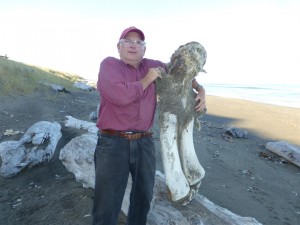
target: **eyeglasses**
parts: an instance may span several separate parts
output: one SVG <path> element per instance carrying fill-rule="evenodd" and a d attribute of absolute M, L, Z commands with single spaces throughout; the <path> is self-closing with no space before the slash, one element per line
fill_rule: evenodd
<path fill-rule="evenodd" d="M 119 44 L 124 44 L 125 47 L 131 47 L 129 46 L 134 45 L 138 47 L 141 47 L 146 45 L 146 42 L 145 42 L 141 40 L 134 40 L 136 41 L 125 39 L 121 39 L 119 42 Z"/>

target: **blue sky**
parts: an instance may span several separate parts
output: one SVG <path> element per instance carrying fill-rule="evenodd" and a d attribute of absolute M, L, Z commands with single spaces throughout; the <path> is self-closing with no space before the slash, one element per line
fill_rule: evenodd
<path fill-rule="evenodd" d="M 96 80 L 100 62 L 107 56 L 118 56 L 116 45 L 120 34 L 123 29 L 133 25 L 143 30 L 146 36 L 147 48 L 145 57 L 156 59 L 167 62 L 172 53 L 181 45 L 191 41 L 198 41 L 205 47 L 208 53 L 207 63 L 204 69 L 209 73 L 198 76 L 203 82 L 214 83 L 295 83 L 300 84 L 300 21 L 300 1 L 294 0 L 187 0 L 183 1 L 169 0 L 134 1 L 114 0 L 88 0 L 84 1 L 58 0 L 22 0 L 6 1 L 0 0 L 0 55 L 7 54 L 10 59 L 26 63 L 79 74 L 89 79 Z"/>

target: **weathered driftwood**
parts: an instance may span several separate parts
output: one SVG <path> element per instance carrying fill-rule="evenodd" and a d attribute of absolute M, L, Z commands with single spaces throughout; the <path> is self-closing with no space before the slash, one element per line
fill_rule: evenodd
<path fill-rule="evenodd" d="M 99 112 L 100 104 L 98 104 L 97 109 L 96 111 L 91 112 L 89 116 L 89 120 L 93 121 L 97 121 Z"/>
<path fill-rule="evenodd" d="M 48 162 L 52 157 L 56 148 L 58 142 L 62 135 L 61 132 L 61 128 L 60 124 L 55 122 L 53 123 L 45 121 L 42 121 L 35 124 L 29 128 L 19 141 L 5 141 L 0 144 L 0 175 L 7 178 L 11 177 L 15 175 L 25 168 L 30 168 L 34 166 L 39 164 Z"/>
<path fill-rule="evenodd" d="M 91 86 L 84 82 L 75 82 L 73 86 L 77 88 L 89 91 L 92 91 L 96 89 L 92 86 Z"/>
<path fill-rule="evenodd" d="M 84 187 L 89 187 L 94 188 L 95 182 L 94 154 L 95 149 L 97 142 L 97 135 L 93 133 L 88 133 L 74 138 L 66 145 L 60 151 L 59 158 L 67 169 L 68 171 L 72 172 L 75 176 L 76 180 L 82 183 Z"/>
<path fill-rule="evenodd" d="M 20 134 L 20 131 L 15 131 L 12 129 L 8 129 L 4 131 L 3 135 L 6 136 L 10 136 Z"/>
<path fill-rule="evenodd" d="M 281 141 L 277 142 L 269 142 L 266 144 L 266 148 L 276 154 L 284 158 L 290 162 L 294 164 L 299 167 L 300 167 L 300 148 L 294 145 L 292 145 L 285 141 Z"/>
<path fill-rule="evenodd" d="M 66 116 L 65 122 L 65 126 L 68 127 L 72 127 L 78 129 L 80 129 L 88 131 L 90 133 L 96 134 L 98 132 L 98 128 L 97 128 L 95 123 L 81 120 L 75 118 L 71 116 Z"/>
<path fill-rule="evenodd" d="M 38 83 L 40 83 L 47 86 L 51 87 L 54 91 L 69 93 L 71 93 L 65 89 L 66 88 L 60 85 L 52 84 L 45 81 L 41 81 Z"/>
<path fill-rule="evenodd" d="M 159 172 L 157 172 L 156 176 L 153 200 L 151 204 L 151 209 L 148 216 L 148 225 L 165 225 L 169 224 L 178 225 L 220 225 L 233 224 L 240 225 L 261 224 L 253 218 L 247 217 L 242 217 L 226 209 L 216 205 L 203 196 L 197 194 L 193 200 L 186 206 L 181 206 L 169 200 L 167 190 L 166 181 L 164 175 Z M 93 160 L 94 152 L 97 140 L 97 135 L 94 133 L 87 133 L 73 139 L 61 150 L 59 158 L 69 171 L 75 175 L 77 181 L 80 181 L 84 187 L 94 188 L 95 182 L 94 162 Z M 129 178 L 122 206 L 122 211 L 127 215 L 129 204 L 129 197 L 131 189 L 131 181 Z M 79 126 L 79 120 L 72 120 L 68 119 L 68 127 L 83 129 L 91 131 L 90 127 L 85 125 Z M 71 121 L 76 121 L 73 127 Z M 81 121 L 85 124 L 89 124 L 84 121 Z"/>

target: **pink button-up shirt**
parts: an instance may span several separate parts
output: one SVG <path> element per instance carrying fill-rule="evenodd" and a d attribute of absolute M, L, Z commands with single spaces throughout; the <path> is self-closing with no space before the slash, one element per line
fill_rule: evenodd
<path fill-rule="evenodd" d="M 149 68 L 161 67 L 165 68 L 165 64 L 159 61 L 147 59 L 143 59 L 138 68 L 136 69 L 116 58 L 108 57 L 101 62 L 98 78 L 97 87 L 101 99 L 97 125 L 98 129 L 110 129 L 124 131 L 128 130 L 145 131 L 149 130 L 153 124 L 156 105 L 156 91 L 155 84 L 151 83 L 144 91 L 142 85 L 139 81 L 147 74 Z"/>

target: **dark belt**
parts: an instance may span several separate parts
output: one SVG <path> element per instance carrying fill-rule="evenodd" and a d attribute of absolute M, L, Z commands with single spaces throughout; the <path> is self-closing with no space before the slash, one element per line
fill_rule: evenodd
<path fill-rule="evenodd" d="M 152 134 L 152 132 L 147 131 L 143 132 L 139 132 L 125 131 L 119 131 L 107 129 L 103 129 L 105 130 L 100 130 L 100 133 L 103 134 L 107 134 L 109 135 L 122 137 L 126 139 L 131 141 L 132 140 L 136 140 L 145 137 L 151 136 Z"/>

